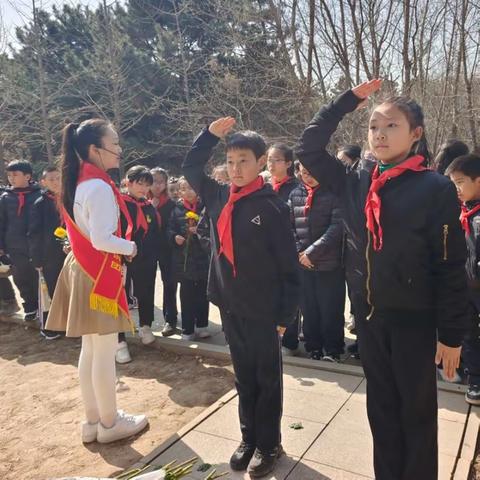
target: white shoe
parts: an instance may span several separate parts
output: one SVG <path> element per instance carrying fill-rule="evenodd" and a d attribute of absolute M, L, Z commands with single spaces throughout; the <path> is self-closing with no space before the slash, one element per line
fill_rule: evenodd
<path fill-rule="evenodd" d="M 155 340 L 155 336 L 152 331 L 150 326 L 146 325 L 139 328 L 139 335 L 142 340 L 143 345 L 148 345 L 154 342 Z"/>
<path fill-rule="evenodd" d="M 202 338 L 202 339 L 211 337 L 211 334 L 207 327 L 201 327 L 196 329 L 195 334 L 199 337 L 197 338 Z"/>
<path fill-rule="evenodd" d="M 300 353 L 298 348 L 296 349 L 291 349 L 282 346 L 281 350 L 282 352 L 282 356 L 289 357 L 294 357 L 299 355 L 299 353 Z"/>
<path fill-rule="evenodd" d="M 97 436 L 98 422 L 93 424 L 88 422 L 89 421 L 83 421 L 81 425 L 81 434 L 82 442 L 85 443 L 89 443 L 93 442 L 97 440 Z"/>
<path fill-rule="evenodd" d="M 109 443 L 135 435 L 144 429 L 148 424 L 148 418 L 144 415 L 129 415 L 120 410 L 117 413 L 117 417 L 114 425 L 110 428 L 106 428 L 99 422 L 98 426 L 97 441 L 100 443 Z"/>
<path fill-rule="evenodd" d="M 125 342 L 119 342 L 116 354 L 115 359 L 117 363 L 122 364 L 128 363 L 132 361 L 132 359 L 129 352 L 127 343 Z"/>
<path fill-rule="evenodd" d="M 438 374 L 439 374 L 442 380 L 448 383 L 452 383 L 457 384 L 462 382 L 462 379 L 456 370 L 455 373 L 454 378 L 452 379 L 447 378 L 444 372 L 444 370 L 437 367 Z"/>
<path fill-rule="evenodd" d="M 196 337 L 195 333 L 191 334 L 182 334 L 182 340 L 190 341 L 194 341 Z"/>

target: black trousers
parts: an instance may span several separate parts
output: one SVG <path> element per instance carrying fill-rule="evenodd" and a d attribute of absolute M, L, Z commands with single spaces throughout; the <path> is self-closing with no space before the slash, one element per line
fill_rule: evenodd
<path fill-rule="evenodd" d="M 43 266 L 42 271 L 43 276 L 44 276 L 50 298 L 53 298 L 54 292 L 56 287 L 57 281 L 63 266 L 63 262 L 59 261 L 55 262 L 56 261 L 49 262 Z M 45 325 L 48 317 L 48 312 L 43 312 L 43 318 L 42 329 Z"/>
<path fill-rule="evenodd" d="M 152 325 L 154 318 L 154 301 L 155 289 L 156 269 L 157 267 L 155 259 L 151 261 L 133 262 L 126 267 L 132 279 L 134 294 L 138 301 L 139 321 L 140 326 Z"/>
<path fill-rule="evenodd" d="M 228 339 L 235 376 L 235 383 L 239 398 L 239 415 L 241 432 L 243 441 L 258 448 L 261 452 L 270 452 L 281 443 L 281 435 L 280 426 L 282 414 L 283 393 L 282 372 L 282 361 L 280 349 L 280 341 L 274 322 L 262 322 L 246 318 L 241 318 L 229 312 L 223 312 L 224 329 Z"/>
<path fill-rule="evenodd" d="M 472 323 L 473 327 L 471 333 L 470 331 L 463 343 L 462 350 L 462 355 L 468 376 L 469 384 L 480 385 L 480 327 L 479 323 L 480 319 L 480 315 L 477 306 L 472 306 L 472 311 L 473 319 Z"/>
<path fill-rule="evenodd" d="M 185 335 L 189 335 L 193 334 L 195 330 L 195 327 L 202 328 L 208 326 L 209 304 L 207 297 L 207 280 L 196 280 L 180 280 L 180 296 L 182 319 L 182 327 Z"/>
<path fill-rule="evenodd" d="M 30 261 L 28 255 L 20 253 L 10 253 L 10 258 L 12 262 L 12 267 L 13 279 L 20 292 L 23 302 L 24 313 L 32 313 L 38 311 L 38 276 L 37 272 Z"/>
<path fill-rule="evenodd" d="M 287 348 L 291 350 L 296 350 L 299 344 L 300 322 L 301 315 L 299 311 L 295 317 L 294 322 L 289 325 L 286 329 L 282 339 L 282 346 Z"/>
<path fill-rule="evenodd" d="M 303 329 L 305 340 L 305 347 L 308 352 L 325 350 L 325 354 L 341 354 L 344 350 L 344 320 L 345 298 L 345 279 L 343 269 L 328 271 L 310 271 L 301 269 L 302 289 L 300 302 L 303 318 Z"/>
<path fill-rule="evenodd" d="M 374 313 L 368 321 L 362 315 L 357 318 L 357 327 L 360 353 L 367 382 L 367 411 L 370 425 L 373 436 L 375 477 L 378 480 L 437 480 L 438 472 L 436 367 L 434 361 L 436 349 L 436 327 L 427 321 L 421 325 L 409 322 L 407 317 L 404 322 L 395 321 L 386 314 Z"/>
<path fill-rule="evenodd" d="M 177 283 L 174 277 L 173 268 L 171 258 L 166 261 L 159 261 L 159 265 L 163 286 L 163 301 L 162 310 L 165 321 L 175 328 L 177 321 L 178 313 L 176 296 L 177 294 Z"/>
<path fill-rule="evenodd" d="M 15 295 L 12 284 L 11 283 L 9 278 L 7 277 L 3 277 L 5 278 L 0 278 L 0 301 L 10 301 L 15 299 Z"/>

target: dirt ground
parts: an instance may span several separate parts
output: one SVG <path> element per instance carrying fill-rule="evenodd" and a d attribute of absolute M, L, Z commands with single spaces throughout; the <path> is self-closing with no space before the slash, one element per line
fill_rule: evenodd
<path fill-rule="evenodd" d="M 132 363 L 117 367 L 118 383 L 117 407 L 131 413 L 146 413 L 150 421 L 149 429 L 143 435 L 108 446 L 95 443 L 84 446 L 80 441 L 79 426 L 83 416 L 76 366 L 80 350 L 80 340 L 63 339 L 46 343 L 35 330 L 0 321 L 0 479 L 5 480 L 40 480 L 71 475 L 94 476 L 113 476 L 132 465 L 233 387 L 233 375 L 230 367 L 226 362 L 190 356 L 181 356 L 153 348 L 131 345 Z"/>

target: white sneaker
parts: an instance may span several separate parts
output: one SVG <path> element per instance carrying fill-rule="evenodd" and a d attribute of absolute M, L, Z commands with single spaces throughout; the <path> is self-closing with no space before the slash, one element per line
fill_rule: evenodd
<path fill-rule="evenodd" d="M 150 326 L 146 325 L 139 328 L 139 335 L 142 340 L 143 345 L 148 345 L 154 342 L 155 340 L 155 336 L 152 331 Z"/>
<path fill-rule="evenodd" d="M 116 354 L 115 359 L 117 363 L 122 364 L 128 363 L 132 361 L 132 359 L 129 352 L 127 343 L 125 342 L 119 342 Z"/>
<path fill-rule="evenodd" d="M 98 426 L 97 441 L 100 443 L 109 443 L 135 435 L 144 429 L 148 424 L 148 418 L 144 415 L 129 415 L 120 410 L 117 413 L 117 417 L 114 425 L 110 428 L 106 428 L 99 422 Z"/>
<path fill-rule="evenodd" d="M 197 338 L 202 338 L 202 339 L 211 337 L 211 334 L 207 327 L 201 327 L 196 329 L 195 334 L 199 337 Z"/>
<path fill-rule="evenodd" d="M 282 356 L 289 357 L 294 357 L 299 355 L 300 353 L 298 348 L 294 349 L 290 349 L 282 346 L 281 350 L 282 354 Z"/>
<path fill-rule="evenodd" d="M 85 443 L 89 443 L 93 442 L 97 440 L 97 435 L 98 423 L 90 423 L 87 421 L 83 421 L 81 425 L 81 434 L 82 442 Z"/>
<path fill-rule="evenodd" d="M 182 334 L 182 340 L 190 341 L 194 341 L 196 337 L 195 333 L 191 334 Z"/>

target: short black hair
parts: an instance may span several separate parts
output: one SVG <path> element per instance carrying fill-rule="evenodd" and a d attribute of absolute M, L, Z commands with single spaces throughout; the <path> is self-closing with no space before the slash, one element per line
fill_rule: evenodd
<path fill-rule="evenodd" d="M 6 170 L 8 172 L 18 171 L 23 173 L 24 174 L 28 174 L 33 175 L 33 171 L 32 166 L 30 162 L 26 160 L 14 160 L 7 165 Z"/>
<path fill-rule="evenodd" d="M 461 156 L 469 154 L 469 148 L 464 142 L 455 139 L 451 139 L 442 145 L 436 157 L 434 162 L 437 172 L 441 174 L 444 174 L 451 163 L 457 158 Z"/>
<path fill-rule="evenodd" d="M 265 154 L 267 150 L 267 146 L 265 140 L 261 135 L 253 131 L 247 130 L 245 131 L 237 132 L 227 138 L 226 143 L 226 151 L 238 149 L 246 149 L 251 150 L 254 154 L 257 160 Z"/>
<path fill-rule="evenodd" d="M 60 173 L 60 169 L 57 166 L 53 165 L 48 165 L 48 166 L 44 168 L 42 174 L 41 178 L 44 179 L 48 173 L 56 172 Z"/>
<path fill-rule="evenodd" d="M 126 174 L 126 179 L 130 182 L 144 182 L 149 185 L 153 185 L 153 175 L 147 167 L 142 165 L 138 165 L 130 168 Z"/>
<path fill-rule="evenodd" d="M 447 168 L 444 175 L 450 175 L 453 173 L 458 172 L 463 174 L 469 177 L 474 180 L 480 176 L 480 156 L 475 154 L 468 154 L 457 157 Z"/>
<path fill-rule="evenodd" d="M 338 152 L 342 152 L 346 154 L 347 156 L 353 160 L 359 159 L 361 156 L 361 148 L 359 145 L 351 144 L 346 144 L 348 145 L 344 145 L 338 149 Z"/>

